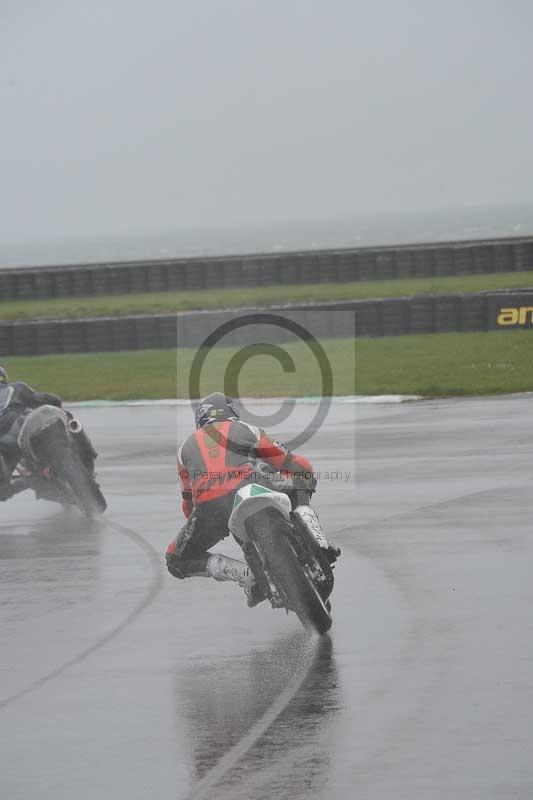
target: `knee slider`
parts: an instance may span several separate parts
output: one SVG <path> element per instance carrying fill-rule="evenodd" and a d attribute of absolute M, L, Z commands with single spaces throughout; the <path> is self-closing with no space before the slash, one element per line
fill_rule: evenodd
<path fill-rule="evenodd" d="M 165 555 L 167 567 L 168 571 L 175 577 L 180 579 L 188 576 L 185 573 L 181 559 L 177 552 L 177 540 L 173 539 L 168 546 Z"/>
<path fill-rule="evenodd" d="M 204 556 L 197 558 L 185 558 L 172 554 L 167 554 L 167 567 L 169 572 L 175 577 L 179 579 L 194 577 L 207 576 L 206 566 L 208 557 Z"/>
<path fill-rule="evenodd" d="M 166 558 L 167 568 L 170 574 L 174 577 L 180 579 L 185 579 L 188 575 L 180 558 L 173 553 L 168 553 L 167 551 Z"/>

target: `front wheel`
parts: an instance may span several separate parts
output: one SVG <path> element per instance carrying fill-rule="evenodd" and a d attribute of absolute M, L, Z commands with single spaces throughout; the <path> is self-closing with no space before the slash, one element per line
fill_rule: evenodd
<path fill-rule="evenodd" d="M 264 559 L 271 578 L 286 599 L 288 608 L 296 613 L 304 627 L 314 629 L 320 634 L 325 633 L 332 626 L 332 620 L 325 602 L 311 579 L 305 571 L 305 567 L 300 563 L 287 534 L 287 520 L 275 509 L 268 509 L 260 512 L 249 519 L 247 524 L 250 528 L 250 535 Z"/>

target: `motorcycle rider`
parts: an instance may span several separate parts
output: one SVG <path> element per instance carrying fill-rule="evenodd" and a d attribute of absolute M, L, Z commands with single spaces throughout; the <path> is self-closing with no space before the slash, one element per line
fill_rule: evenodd
<path fill-rule="evenodd" d="M 304 456 L 289 452 L 284 446 L 268 437 L 261 429 L 239 420 L 239 413 L 233 400 L 222 393 L 216 391 L 200 401 L 195 413 L 196 431 L 187 438 L 178 451 L 178 471 L 182 492 L 182 508 L 187 520 L 175 539 L 167 546 L 166 557 L 168 570 L 175 578 L 202 576 L 221 581 L 234 580 L 245 590 L 249 606 L 254 606 L 264 598 L 246 562 L 206 551 L 229 534 L 228 523 L 236 490 L 247 483 L 262 481 L 258 476 L 257 460 L 265 462 L 273 468 L 291 474 L 304 484 L 310 496 L 316 488 L 312 464 Z M 330 543 L 323 534 L 316 513 L 306 505 L 303 509 L 304 521 L 332 564 L 340 554 L 340 550 Z"/>
<path fill-rule="evenodd" d="M 18 444 L 18 437 L 25 413 L 42 405 L 51 405 L 62 408 L 62 401 L 54 394 L 37 392 L 24 382 L 16 382 L 10 383 L 6 369 L 0 365 L 0 501 L 4 501 L 27 488 L 31 488 L 33 484 L 32 479 L 23 477 L 11 479 L 11 475 L 20 458 L 20 450 Z"/>

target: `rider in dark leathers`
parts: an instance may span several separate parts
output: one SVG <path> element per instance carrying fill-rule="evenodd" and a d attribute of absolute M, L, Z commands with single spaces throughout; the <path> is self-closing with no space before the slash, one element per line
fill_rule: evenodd
<path fill-rule="evenodd" d="M 232 580 L 242 586 L 248 598 L 248 605 L 252 606 L 264 599 L 246 563 L 220 554 L 212 554 L 207 551 L 228 534 L 228 523 L 236 490 L 250 481 L 260 482 L 257 477 L 257 460 L 265 462 L 275 470 L 281 470 L 294 476 L 305 484 L 310 496 L 316 487 L 312 464 L 304 456 L 290 452 L 281 444 L 271 439 L 260 429 L 239 420 L 239 414 L 234 402 L 222 393 L 216 392 L 201 401 L 196 412 L 196 431 L 183 444 L 178 453 L 178 470 L 183 499 L 182 506 L 187 522 L 167 548 L 166 556 L 169 573 L 178 578 L 198 576 L 210 577 L 220 581 Z M 332 563 L 340 554 L 340 550 L 330 543 L 323 534 L 316 513 L 306 505 L 304 525 L 311 525 L 311 531 Z"/>
<path fill-rule="evenodd" d="M 9 383 L 7 371 L 0 366 L 0 501 L 4 501 L 32 485 L 31 480 L 22 477 L 11 480 L 11 475 L 20 458 L 20 450 L 18 444 L 18 435 L 26 412 L 43 405 L 51 405 L 61 408 L 62 404 L 61 399 L 54 394 L 34 391 L 28 384 L 21 382 Z"/>

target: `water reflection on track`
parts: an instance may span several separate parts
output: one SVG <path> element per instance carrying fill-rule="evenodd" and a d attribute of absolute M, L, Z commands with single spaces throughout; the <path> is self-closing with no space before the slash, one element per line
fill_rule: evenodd
<path fill-rule="evenodd" d="M 292 747 L 301 745 L 302 738 L 311 744 L 316 730 L 328 724 L 328 718 L 340 707 L 339 688 L 330 636 L 319 638 L 303 633 L 281 636 L 269 647 L 254 650 L 243 658 L 189 665 L 186 670 L 179 669 L 176 677 L 177 719 L 180 726 L 184 724 L 196 733 L 191 740 L 194 788 L 189 797 L 198 800 L 209 795 L 219 783 L 244 784 L 249 771 L 257 777 L 258 773 L 291 758 Z M 312 768 L 307 771 L 308 788 L 318 788 L 327 778 L 327 753 L 319 754 L 313 749 Z"/>

